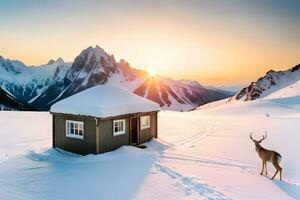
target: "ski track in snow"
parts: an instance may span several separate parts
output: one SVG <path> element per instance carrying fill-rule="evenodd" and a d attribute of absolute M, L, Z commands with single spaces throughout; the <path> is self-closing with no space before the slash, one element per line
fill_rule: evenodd
<path fill-rule="evenodd" d="M 211 124 L 205 124 L 201 122 L 198 123 L 204 124 L 204 125 L 201 130 L 197 133 L 191 136 L 174 142 L 174 146 L 181 147 L 179 146 L 189 147 L 193 147 L 193 145 L 194 143 L 204 139 L 212 133 L 213 127 Z"/>
<path fill-rule="evenodd" d="M 220 162 L 215 160 L 201 159 L 193 159 L 186 157 L 171 156 L 167 156 L 161 155 L 160 158 L 175 160 L 187 162 L 191 162 L 197 164 L 206 164 L 210 165 L 211 164 L 216 165 L 220 165 L 226 167 L 233 167 L 238 168 L 242 170 L 250 169 L 252 168 L 251 166 L 243 165 L 236 164 L 228 162 Z"/>
<path fill-rule="evenodd" d="M 187 177 L 166 166 L 161 164 L 162 163 L 155 163 L 154 166 L 158 171 L 167 175 L 173 179 L 177 180 L 179 183 L 175 186 L 178 187 L 184 190 L 188 195 L 193 192 L 195 192 L 199 194 L 201 199 L 210 200 L 226 200 L 230 199 L 223 194 L 219 192 L 214 188 L 213 188 L 205 183 L 200 182 L 196 177 Z"/>
<path fill-rule="evenodd" d="M 169 152 L 164 152 L 159 155 L 160 158 L 175 160 L 187 162 L 192 162 L 198 164 L 202 163 L 203 164 L 208 164 L 221 165 L 227 167 L 233 167 L 240 168 L 241 170 L 250 169 L 254 167 L 248 165 L 236 164 L 226 160 L 226 162 L 221 162 L 216 160 L 202 159 L 201 159 L 197 157 L 193 157 L 188 155 L 175 153 L 175 154 L 171 151 L 167 151 Z M 203 125 L 203 128 L 197 133 L 189 137 L 179 140 L 178 140 L 173 143 L 172 142 L 173 146 L 171 149 L 177 149 L 183 147 L 187 148 L 191 148 L 194 147 L 194 144 L 203 140 L 209 136 L 216 135 L 215 128 L 216 127 L 212 124 L 208 123 L 203 123 L 201 120 L 199 123 Z M 174 150 L 177 152 L 179 151 Z"/>

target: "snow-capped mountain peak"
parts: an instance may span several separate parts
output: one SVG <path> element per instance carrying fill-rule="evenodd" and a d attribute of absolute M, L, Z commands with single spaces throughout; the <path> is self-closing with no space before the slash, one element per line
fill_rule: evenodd
<path fill-rule="evenodd" d="M 116 62 L 113 57 L 109 56 L 103 49 L 98 46 L 94 47 L 89 47 L 81 52 L 79 56 L 76 57 L 74 62 L 67 74 L 65 80 L 65 84 L 70 84 L 71 83 L 78 86 L 75 87 L 83 86 L 87 86 L 92 85 L 91 80 L 94 80 L 100 83 L 104 83 L 111 74 L 115 72 L 116 68 Z"/>
<path fill-rule="evenodd" d="M 233 99 L 242 100 L 247 101 L 265 97 L 271 94 L 300 80 L 300 64 L 298 64 L 290 69 L 283 71 L 277 71 L 271 70 L 266 73 L 266 75 L 260 78 L 255 82 L 252 82 L 249 86 L 244 88 L 239 92 L 235 95 Z"/>
<path fill-rule="evenodd" d="M 80 53 L 78 57 L 79 57 L 85 60 L 86 61 L 85 65 L 87 65 L 91 62 L 101 62 L 101 59 L 103 59 L 107 62 L 111 62 L 111 60 L 109 60 L 113 57 L 111 56 L 105 52 L 102 48 L 97 45 L 94 47 L 91 46 L 86 49 L 85 49 Z M 76 59 L 75 60 L 76 62 Z"/>
<path fill-rule="evenodd" d="M 57 60 L 51 59 L 50 59 L 46 65 L 54 65 L 52 64 L 59 65 L 66 63 L 65 62 L 60 56 Z"/>
<path fill-rule="evenodd" d="M 46 65 L 50 65 L 54 63 L 56 61 L 52 59 L 50 59 Z"/>

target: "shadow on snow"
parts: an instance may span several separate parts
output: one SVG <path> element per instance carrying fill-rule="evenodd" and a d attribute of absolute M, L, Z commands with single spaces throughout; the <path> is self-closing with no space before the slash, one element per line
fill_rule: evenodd
<path fill-rule="evenodd" d="M 292 183 L 284 182 L 285 181 L 274 180 L 274 184 L 276 185 L 287 194 L 291 197 L 295 199 L 298 199 L 300 195 L 300 186 Z"/>
<path fill-rule="evenodd" d="M 23 156 L 2 163 L 0 167 L 0 195 L 2 200 L 15 199 L 29 199 L 33 200 L 48 199 L 124 199 L 132 199 L 137 192 L 140 186 L 156 159 L 155 155 L 137 148 L 131 147 L 122 147 L 114 151 L 99 155 L 93 155 L 81 156 L 51 149 L 41 153 L 37 153 L 32 151 Z"/>

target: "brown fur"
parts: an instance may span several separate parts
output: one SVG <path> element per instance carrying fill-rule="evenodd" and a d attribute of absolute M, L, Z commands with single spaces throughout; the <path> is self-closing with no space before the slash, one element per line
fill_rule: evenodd
<path fill-rule="evenodd" d="M 266 149 L 261 146 L 260 144 L 267 136 L 267 134 L 263 136 L 264 137 L 260 140 L 256 140 L 252 138 L 252 134 L 250 134 L 250 139 L 255 143 L 255 147 L 256 151 L 261 159 L 262 159 L 262 167 L 261 176 L 263 173 L 265 167 L 266 171 L 266 176 L 267 174 L 267 162 L 272 162 L 272 163 L 276 169 L 276 171 L 272 178 L 270 179 L 274 179 L 278 172 L 280 173 L 280 181 L 282 178 L 282 168 L 279 164 L 279 163 L 281 159 L 281 155 L 275 151 Z"/>

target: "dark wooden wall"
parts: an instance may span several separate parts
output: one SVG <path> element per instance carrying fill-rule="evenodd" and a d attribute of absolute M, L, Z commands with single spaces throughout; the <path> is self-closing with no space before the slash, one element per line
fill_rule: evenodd
<path fill-rule="evenodd" d="M 99 145 L 100 153 L 111 151 L 120 147 L 124 145 L 130 145 L 130 131 L 129 127 L 130 123 L 130 118 L 136 115 L 132 115 L 130 116 L 118 117 L 105 120 L 100 120 L 99 129 Z M 140 129 L 140 115 L 137 117 L 138 121 L 138 138 L 139 144 L 145 143 L 146 142 L 157 136 L 157 112 L 151 112 L 153 113 L 143 114 L 146 115 L 150 115 L 151 125 L 151 127 L 147 129 L 141 130 Z M 113 120 L 117 120 L 119 119 L 125 119 L 126 127 L 125 132 L 126 134 L 121 135 L 117 136 L 113 136 Z"/>
<path fill-rule="evenodd" d="M 150 128 L 142 130 L 139 129 L 140 133 L 139 131 L 139 144 L 144 143 L 150 140 L 155 137 L 156 137 L 157 131 L 157 113 L 151 113 L 150 116 L 151 125 Z M 140 118 L 139 119 L 140 121 Z"/>
<path fill-rule="evenodd" d="M 130 145 L 130 118 L 136 115 L 128 115 L 121 117 L 116 117 L 108 119 L 98 119 L 98 136 L 97 138 L 96 123 L 96 119 L 92 117 L 58 114 L 53 113 L 53 146 L 72 152 L 84 155 L 92 153 L 93 154 L 97 154 L 97 144 L 99 145 L 98 148 L 99 153 L 103 153 L 114 150 L 124 145 Z M 139 125 L 138 127 L 138 138 L 139 144 L 145 143 L 155 137 L 157 137 L 157 112 L 151 112 L 143 115 L 150 115 L 151 123 L 151 127 L 147 129 L 141 130 Z M 84 140 L 79 139 L 66 137 L 66 120 L 84 121 Z M 113 120 L 117 120 L 119 119 L 125 119 L 125 134 L 120 135 L 116 136 L 113 135 Z M 143 116 L 138 114 L 138 124 L 140 124 L 140 116 Z"/>
<path fill-rule="evenodd" d="M 53 143 L 54 147 L 56 147 L 72 152 L 84 155 L 92 153 L 92 154 L 96 154 L 96 121 L 95 119 L 91 117 L 64 115 L 55 115 L 54 113 L 53 118 L 53 136 L 54 138 Z M 66 137 L 66 120 L 84 121 L 84 139 L 79 139 Z"/>
<path fill-rule="evenodd" d="M 101 120 L 99 126 L 100 131 L 99 132 L 99 147 L 100 153 L 111 151 L 124 145 L 128 145 L 130 144 L 129 139 L 129 117 L 124 117 L 126 118 L 117 118 L 105 120 Z M 125 119 L 125 134 L 120 135 L 116 136 L 113 135 L 113 120 L 117 120 L 119 119 Z"/>

